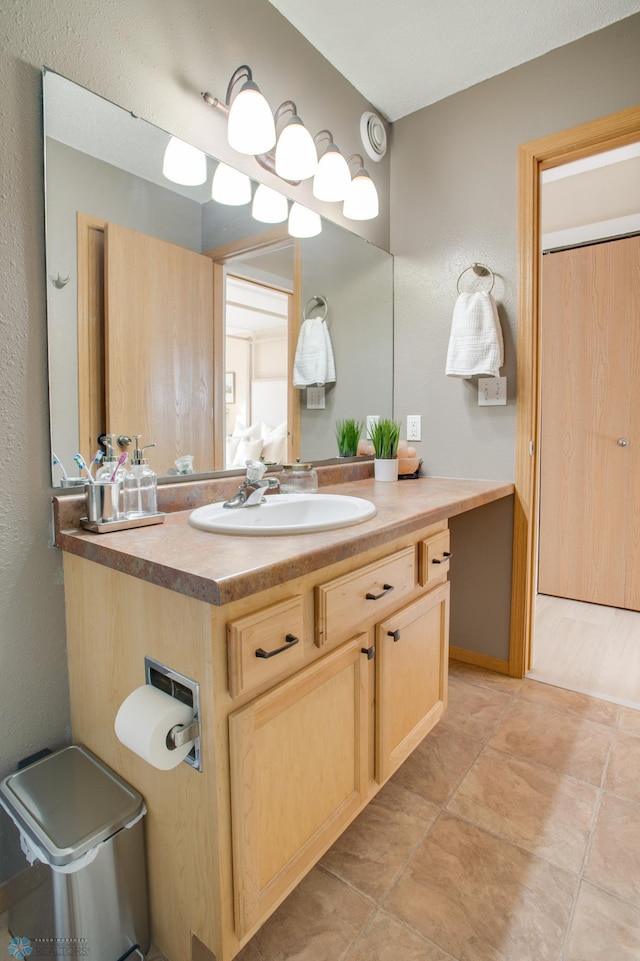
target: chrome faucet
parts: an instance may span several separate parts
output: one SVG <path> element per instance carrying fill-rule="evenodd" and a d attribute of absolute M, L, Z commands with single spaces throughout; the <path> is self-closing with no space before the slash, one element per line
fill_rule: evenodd
<path fill-rule="evenodd" d="M 267 467 L 259 461 L 247 461 L 247 475 L 236 494 L 228 501 L 224 502 L 223 507 L 232 509 L 256 506 L 264 502 L 264 490 L 279 489 L 280 485 L 278 479 L 274 477 L 263 477 Z"/>

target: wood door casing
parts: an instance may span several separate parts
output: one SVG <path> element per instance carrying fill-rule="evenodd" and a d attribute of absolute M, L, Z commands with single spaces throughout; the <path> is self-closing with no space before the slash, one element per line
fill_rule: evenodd
<path fill-rule="evenodd" d="M 542 369 L 539 576 L 539 592 L 605 605 L 640 610 L 640 564 L 637 558 L 640 526 L 640 496 L 637 476 L 640 404 L 637 387 L 640 380 L 640 237 L 631 237 L 548 254 L 543 258 L 542 275 L 541 352 Z"/>
<path fill-rule="evenodd" d="M 194 457 L 194 471 L 201 472 L 215 470 L 213 433 L 214 365 L 213 267 L 210 258 L 187 249 L 114 224 L 106 225 L 106 262 L 105 279 L 106 301 L 106 398 L 107 432 L 130 434 L 141 433 L 143 444 L 155 443 L 149 460 L 159 474 L 165 474 L 179 456 L 191 453 Z"/>

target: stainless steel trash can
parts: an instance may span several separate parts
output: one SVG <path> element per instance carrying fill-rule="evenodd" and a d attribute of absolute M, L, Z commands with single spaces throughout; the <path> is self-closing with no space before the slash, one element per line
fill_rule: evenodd
<path fill-rule="evenodd" d="M 73 744 L 9 776 L 0 783 L 0 802 L 20 831 L 21 844 L 32 865 L 34 889 L 9 910 L 9 931 L 14 938 L 28 939 L 34 954 L 47 954 L 107 961 L 138 957 L 148 951 L 149 941 L 143 819 L 146 809 L 142 796 L 86 748 Z"/>

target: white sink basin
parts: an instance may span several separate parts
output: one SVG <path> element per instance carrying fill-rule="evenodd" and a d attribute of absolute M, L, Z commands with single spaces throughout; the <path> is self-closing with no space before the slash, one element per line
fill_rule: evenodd
<path fill-rule="evenodd" d="M 238 535 L 282 535 L 321 531 L 351 526 L 363 522 L 376 514 L 376 505 L 365 499 L 346 495 L 311 493 L 269 494 L 265 502 L 257 506 L 232 509 L 224 508 L 223 503 L 207 505 L 194 510 L 189 517 L 189 524 L 206 531 Z"/>

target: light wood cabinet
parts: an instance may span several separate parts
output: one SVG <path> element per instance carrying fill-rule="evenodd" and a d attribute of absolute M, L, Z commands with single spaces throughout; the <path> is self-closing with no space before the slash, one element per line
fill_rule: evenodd
<path fill-rule="evenodd" d="M 237 934 L 241 937 L 268 913 L 294 881 L 298 880 L 346 827 L 365 802 L 367 791 L 368 691 L 367 657 L 361 651 L 366 639 L 364 635 L 344 645 L 229 716 L 231 806 L 232 810 L 234 897 Z"/>
<path fill-rule="evenodd" d="M 218 961 L 230 961 L 374 795 L 441 716 L 446 704 L 448 624 L 448 532 L 445 520 L 219 608 L 65 552 L 68 644 L 74 739 L 87 745 L 144 794 L 149 813 L 146 822 L 152 937 L 171 961 L 212 956 Z M 200 682 L 203 772 L 181 765 L 172 772 L 156 771 L 117 741 L 112 726 L 119 705 L 143 680 L 145 654 Z M 146 624 L 144 632 L 131 632 L 130 623 Z M 95 619 L 96 609 L 106 612 L 101 622 Z"/>

